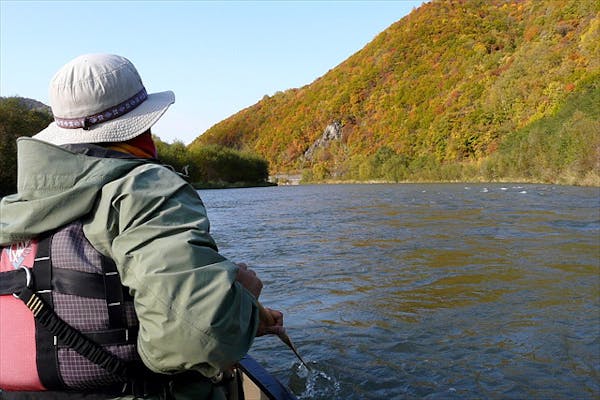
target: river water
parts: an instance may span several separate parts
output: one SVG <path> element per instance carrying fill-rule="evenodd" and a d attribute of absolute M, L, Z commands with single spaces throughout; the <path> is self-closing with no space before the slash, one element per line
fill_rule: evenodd
<path fill-rule="evenodd" d="M 252 265 L 265 284 L 261 299 L 266 306 L 283 310 L 288 333 L 312 371 L 301 366 L 291 351 L 273 337 L 257 338 L 250 354 L 302 399 L 600 399 L 600 189 L 520 184 L 409 184 L 405 185 L 324 185 L 200 191 L 211 221 L 211 231 L 225 257 Z"/>

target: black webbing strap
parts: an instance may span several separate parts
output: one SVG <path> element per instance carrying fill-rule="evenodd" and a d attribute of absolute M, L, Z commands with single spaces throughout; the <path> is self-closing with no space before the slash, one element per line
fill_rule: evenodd
<path fill-rule="evenodd" d="M 20 269 L 8 271 L 0 272 L 0 295 L 8 295 L 19 291 L 26 287 L 26 273 L 24 269 L 20 268 Z"/>
<path fill-rule="evenodd" d="M 52 276 L 52 284 L 55 291 L 62 293 L 81 297 L 90 298 L 104 299 L 106 295 L 104 274 L 92 273 L 69 269 L 53 267 Z M 119 283 L 119 287 L 122 293 L 124 300 L 132 301 L 133 299 L 125 288 Z"/>
<path fill-rule="evenodd" d="M 36 361 L 39 377 L 43 385 L 48 389 L 61 389 L 65 387 L 59 372 L 58 353 L 54 338 L 54 334 L 50 331 L 35 317 L 36 335 Z M 34 288 L 38 292 L 37 297 L 47 305 L 46 308 L 52 309 L 53 303 L 51 290 L 52 270 L 50 248 L 52 236 L 50 235 L 39 239 L 36 255 L 32 271 L 34 279 Z M 20 292 L 20 294 L 30 290 L 33 294 L 32 289 L 26 288 Z"/>
<path fill-rule="evenodd" d="M 92 362 L 100 366 L 110 373 L 115 375 L 125 381 L 130 373 L 127 363 L 106 350 L 96 343 L 92 341 L 76 329 L 72 327 L 59 317 L 49 305 L 44 301 L 39 293 L 35 293 L 31 288 L 24 288 L 18 295 L 19 297 L 33 313 L 36 323 L 38 323 L 64 344 L 68 346 Z"/>
<path fill-rule="evenodd" d="M 60 268 L 52 268 L 52 290 L 65 294 L 88 298 L 104 299 L 106 297 L 104 276 L 100 274 Z M 0 272 L 0 295 L 6 295 L 18 292 L 26 286 L 26 273 L 21 267 L 20 269 Z M 128 292 L 126 288 L 122 287 L 122 293 L 124 301 L 133 301 L 132 297 Z"/>
<path fill-rule="evenodd" d="M 55 268 L 53 270 L 53 280 L 52 282 L 54 290 L 61 293 L 88 298 L 104 298 L 104 283 L 101 275 L 96 273 L 92 273 L 62 268 Z"/>
<path fill-rule="evenodd" d="M 138 331 L 135 329 L 131 330 L 125 329 L 116 329 L 112 330 L 108 330 L 92 332 L 82 332 L 83 335 L 94 342 L 100 345 L 115 345 L 136 344 L 137 342 Z M 57 337 L 59 345 L 67 345 L 62 342 Z"/>
<path fill-rule="evenodd" d="M 126 328 L 127 324 L 124 305 L 123 287 L 115 262 L 108 258 L 103 256 L 101 263 L 103 272 L 106 301 L 108 309 L 109 325 L 110 329 Z"/>
<path fill-rule="evenodd" d="M 99 298 L 104 299 L 105 295 L 104 275 L 60 268 L 52 268 L 52 290 L 66 294 L 90 298 Z M 137 330 L 125 328 L 111 329 L 93 332 L 85 332 L 84 335 L 99 344 L 104 345 L 135 344 L 137 339 Z M 20 269 L 0 272 L 0 295 L 9 295 L 15 293 L 21 292 L 26 286 L 27 277 L 24 268 Z M 132 299 L 128 292 L 125 292 L 126 288 L 123 288 L 123 296 L 125 301 L 131 301 Z M 38 268 L 46 268 L 39 266 L 41 262 L 49 262 L 49 260 L 38 261 Z M 35 285 L 37 290 L 39 285 Z"/>

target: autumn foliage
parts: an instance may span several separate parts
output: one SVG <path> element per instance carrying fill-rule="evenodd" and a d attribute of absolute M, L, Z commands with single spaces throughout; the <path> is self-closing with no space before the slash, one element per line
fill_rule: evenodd
<path fill-rule="evenodd" d="M 252 150 L 268 160 L 273 172 L 303 172 L 307 180 L 345 179 L 422 180 L 519 179 L 568 183 L 597 183 L 600 151 L 600 115 L 598 97 L 600 78 L 600 3 L 593 0 L 443 0 L 425 4 L 375 37 L 373 41 L 338 66 L 308 85 L 266 96 L 256 104 L 213 126 L 190 145 L 190 149 L 209 144 Z M 316 157 L 305 159 L 304 152 L 321 136 L 326 126 L 336 121 L 342 124 L 342 139 L 318 150 Z"/>

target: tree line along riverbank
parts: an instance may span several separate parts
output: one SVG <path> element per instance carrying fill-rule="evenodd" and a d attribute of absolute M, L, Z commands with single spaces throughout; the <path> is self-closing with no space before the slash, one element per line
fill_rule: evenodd
<path fill-rule="evenodd" d="M 598 80 L 587 83 L 587 88 L 572 94 L 553 115 L 545 117 L 508 136 L 494 153 L 482 159 L 457 162 L 439 162 L 432 153 L 412 159 L 388 146 L 383 146 L 370 155 L 348 158 L 345 165 L 338 165 L 335 173 L 324 163 L 317 162 L 304 168 L 290 171 L 270 171 L 268 160 L 253 152 L 236 150 L 219 144 L 188 146 L 178 141 L 167 143 L 155 136 L 155 140 L 161 162 L 170 166 L 199 189 L 259 186 L 270 186 L 276 184 L 335 183 L 470 182 L 521 182 L 600 186 L 600 91 Z M 40 103 L 25 98 L 0 98 L 0 196 L 16 192 L 17 167 L 16 158 L 16 138 L 23 136 L 31 136 L 45 128 L 52 120 L 51 113 Z"/>

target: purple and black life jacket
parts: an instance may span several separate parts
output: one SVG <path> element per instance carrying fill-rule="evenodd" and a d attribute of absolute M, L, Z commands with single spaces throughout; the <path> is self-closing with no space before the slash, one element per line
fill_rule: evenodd
<path fill-rule="evenodd" d="M 114 262 L 97 251 L 84 236 L 82 222 L 76 221 L 40 238 L 2 248 L 0 263 L 0 388 L 13 391 L 73 390 L 84 391 L 117 386 L 124 387 L 131 380 L 131 376 L 148 372 L 142 364 L 136 349 L 138 322 L 130 293 L 122 284 Z"/>

